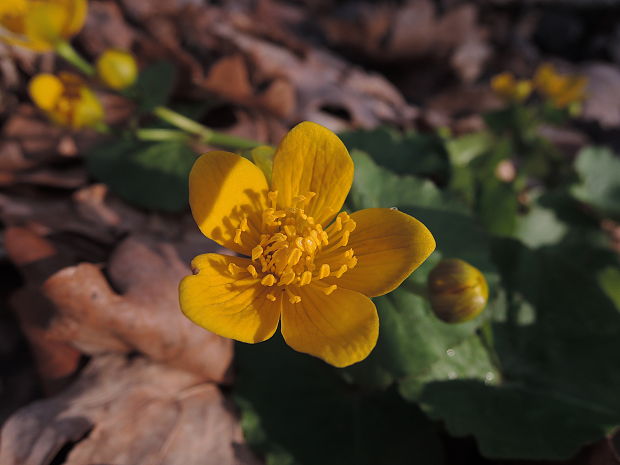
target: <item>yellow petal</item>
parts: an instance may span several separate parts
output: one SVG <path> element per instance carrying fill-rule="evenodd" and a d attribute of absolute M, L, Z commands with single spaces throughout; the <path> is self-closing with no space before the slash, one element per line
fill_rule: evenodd
<path fill-rule="evenodd" d="M 301 302 L 292 305 L 288 299 L 283 299 L 281 329 L 286 343 L 295 350 L 315 356 L 336 367 L 344 367 L 365 359 L 375 346 L 378 337 L 379 321 L 374 303 L 367 297 L 359 293 L 344 289 L 337 289 L 327 296 L 316 284 L 294 289 L 301 296 Z"/>
<path fill-rule="evenodd" d="M 88 0 L 61 0 L 66 6 L 66 19 L 62 29 L 62 34 L 65 39 L 67 39 L 78 33 L 82 28 L 86 20 L 88 9 Z"/>
<path fill-rule="evenodd" d="M 25 34 L 29 40 L 35 43 L 46 43 L 51 49 L 55 43 L 63 39 L 63 29 L 68 22 L 68 11 L 65 5 L 59 3 L 44 1 L 33 2 L 24 18 L 25 30 Z"/>
<path fill-rule="evenodd" d="M 344 273 L 341 278 L 329 277 L 324 282 L 360 292 L 370 297 L 384 295 L 399 286 L 435 249 L 435 241 L 429 230 L 420 222 L 411 216 L 396 210 L 384 208 L 370 208 L 353 213 L 351 217 L 356 223 L 356 229 L 351 233 L 347 248 L 352 248 L 357 259 L 357 265 Z M 324 260 L 332 258 L 333 253 L 326 249 L 329 255 L 316 257 L 316 262 L 321 264 Z"/>
<path fill-rule="evenodd" d="M 322 224 L 327 224 L 340 210 L 349 191 L 353 180 L 353 163 L 344 144 L 334 133 L 316 123 L 304 122 L 294 127 L 283 139 L 277 149 L 273 164 L 272 188 L 278 191 L 278 203 L 280 207 L 294 206 L 294 199 L 298 194 L 305 195 L 309 192 L 317 193 L 305 208 L 306 213 Z"/>
<path fill-rule="evenodd" d="M 259 231 L 262 211 L 266 206 L 265 202 L 268 186 L 264 174 L 257 166 L 240 156 L 228 152 L 216 151 L 205 154 L 198 158 L 192 168 L 189 178 L 189 196 L 193 217 L 203 234 L 227 248 L 249 256 L 252 248 L 259 242 Z M 237 229 L 243 226 L 244 215 L 247 215 L 247 230 L 238 234 Z M 241 244 L 235 242 L 236 235 Z"/>
<path fill-rule="evenodd" d="M 86 86 L 82 86 L 80 89 L 80 95 L 75 104 L 75 112 L 72 123 L 74 128 L 89 127 L 93 127 L 102 122 L 104 118 L 104 110 L 96 94 Z"/>
<path fill-rule="evenodd" d="M 238 271 L 236 276 L 232 276 L 228 269 L 229 264 L 233 264 L 244 269 L 250 264 L 250 260 L 239 257 L 233 257 L 216 254 L 205 254 L 197 257 L 192 261 L 192 268 L 199 273 L 185 278 L 180 283 L 179 292 L 181 309 L 188 318 L 198 325 L 218 335 L 248 343 L 261 342 L 271 337 L 277 328 L 280 315 L 280 302 L 271 302 L 266 297 L 269 288 L 260 285 L 259 281 L 243 271 Z"/>
<path fill-rule="evenodd" d="M 61 81 L 57 76 L 50 74 L 39 74 L 32 79 L 29 84 L 29 94 L 36 105 L 43 110 L 49 111 L 53 110 L 57 103 L 63 92 L 64 86 Z"/>

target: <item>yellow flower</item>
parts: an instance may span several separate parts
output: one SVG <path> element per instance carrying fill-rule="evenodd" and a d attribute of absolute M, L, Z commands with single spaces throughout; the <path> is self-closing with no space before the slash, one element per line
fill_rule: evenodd
<path fill-rule="evenodd" d="M 484 276 L 479 270 L 463 260 L 457 259 L 444 259 L 429 274 L 427 286 L 429 299 L 432 308 L 437 317 L 448 323 L 458 323 L 470 320 L 480 314 L 487 304 L 489 290 L 487 282 Z"/>
<path fill-rule="evenodd" d="M 69 39 L 80 31 L 85 21 L 87 10 L 87 0 L 0 0 L 0 39 L 10 44 L 23 46 L 38 51 L 47 51 L 53 49 L 57 43 Z"/>
<path fill-rule="evenodd" d="M 585 88 L 587 84 L 587 80 L 584 76 L 566 75 L 558 74 L 553 65 L 548 63 L 540 66 L 537 70 L 534 78 L 534 82 L 537 90 L 551 101 L 554 106 L 561 108 L 566 107 L 572 103 L 580 102 L 585 96 Z"/>
<path fill-rule="evenodd" d="M 275 153 L 271 186 L 258 166 L 235 154 L 218 151 L 202 155 L 195 163 L 190 174 L 190 205 L 195 221 L 206 236 L 244 256 L 238 257 L 215 254 L 200 255 L 191 262 L 194 275 L 184 278 L 180 285 L 180 306 L 185 315 L 197 324 L 217 334 L 248 343 L 255 343 L 270 339 L 279 324 L 286 343 L 295 350 L 316 356 L 337 367 L 344 367 L 364 359 L 376 345 L 379 323 L 376 309 L 369 297 L 380 296 L 393 290 L 434 251 L 435 241 L 427 228 L 417 220 L 401 212 L 387 208 L 372 208 L 349 214 L 340 211 L 353 181 L 353 163 L 344 145 L 336 135 L 316 123 L 304 122 L 292 129 L 282 140 Z"/>
<path fill-rule="evenodd" d="M 46 113 L 50 119 L 58 124 L 75 129 L 86 127 L 94 127 L 102 123 L 104 116 L 104 111 L 100 102 L 97 97 L 80 76 L 66 72 L 62 72 L 57 75 L 49 74 L 39 74 L 32 79 L 29 84 L 29 92 L 34 103 Z"/>
<path fill-rule="evenodd" d="M 503 72 L 493 77 L 491 81 L 491 86 L 495 93 L 506 100 L 520 102 L 528 98 L 532 90 L 532 83 L 528 80 L 517 80 L 513 74 L 508 72 Z"/>
<path fill-rule="evenodd" d="M 134 83 L 138 75 L 138 69 L 137 64 L 132 54 L 121 50 L 108 49 L 99 57 L 96 63 L 97 74 L 103 83 L 112 89 L 119 90 L 125 89 Z"/>

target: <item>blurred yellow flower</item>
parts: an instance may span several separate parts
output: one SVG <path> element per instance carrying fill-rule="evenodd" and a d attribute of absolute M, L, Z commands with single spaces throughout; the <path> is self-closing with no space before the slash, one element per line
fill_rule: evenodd
<path fill-rule="evenodd" d="M 208 254 L 198 256 L 192 262 L 193 275 L 183 279 L 180 285 L 180 306 L 185 315 L 197 324 L 217 334 L 248 343 L 262 342 L 275 334 L 279 321 L 285 342 L 295 350 L 316 356 L 337 367 L 344 367 L 364 359 L 376 345 L 379 323 L 376 309 L 370 298 L 388 293 L 394 289 L 429 256 L 436 246 L 433 236 L 422 223 L 408 215 L 388 208 L 372 208 L 349 214 L 340 211 L 352 183 L 354 167 L 346 148 L 337 136 L 322 126 L 305 121 L 292 129 L 282 140 L 275 153 L 271 184 L 257 166 L 236 154 L 221 151 L 206 153 L 196 161 L 190 174 L 190 204 L 195 221 L 206 236 L 243 256 Z"/>
<path fill-rule="evenodd" d="M 99 57 L 96 63 L 97 74 L 103 83 L 112 89 L 121 90 L 131 86 L 135 81 L 138 75 L 138 66 L 132 54 L 121 50 L 108 49 Z"/>
<path fill-rule="evenodd" d="M 479 270 L 463 260 L 457 259 L 444 259 L 429 274 L 427 285 L 428 295 L 431 306 L 437 317 L 448 323 L 458 323 L 470 320 L 480 314 L 487 304 L 489 290 L 487 282 L 484 276 Z"/>
<path fill-rule="evenodd" d="M 528 80 L 517 80 L 513 74 L 509 72 L 503 72 L 493 77 L 491 81 L 491 86 L 495 93 L 507 101 L 512 101 L 521 102 L 528 98 L 532 91 L 532 83 Z"/>
<path fill-rule="evenodd" d="M 66 72 L 62 72 L 57 75 L 49 74 L 39 74 L 32 79 L 29 84 L 29 92 L 34 103 L 46 113 L 50 119 L 58 124 L 76 129 L 84 127 L 95 127 L 103 122 L 104 116 L 104 110 L 97 97 L 80 76 Z"/>
<path fill-rule="evenodd" d="M 537 91 L 542 95 L 550 100 L 555 107 L 562 108 L 567 107 L 568 105 L 582 101 L 585 96 L 585 88 L 587 84 L 587 78 L 575 75 L 563 75 L 558 73 L 553 65 L 547 63 L 539 66 L 535 74 L 534 81 Z"/>
<path fill-rule="evenodd" d="M 0 40 L 10 44 L 22 46 L 38 51 L 47 51 L 53 49 L 57 43 L 67 40 L 79 32 L 85 21 L 87 10 L 87 0 L 0 0 Z"/>

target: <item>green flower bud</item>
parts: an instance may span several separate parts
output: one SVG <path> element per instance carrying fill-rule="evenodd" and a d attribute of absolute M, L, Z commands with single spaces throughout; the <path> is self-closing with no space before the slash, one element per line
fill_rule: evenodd
<path fill-rule="evenodd" d="M 138 69 L 137 64 L 132 54 L 127 52 L 112 49 L 108 49 L 99 57 L 96 63 L 97 74 L 104 84 L 114 90 L 122 90 L 132 85 L 136 80 L 138 73 Z"/>
<path fill-rule="evenodd" d="M 441 261 L 429 274 L 427 284 L 428 297 L 435 315 L 446 323 L 459 323 L 471 320 L 480 314 L 485 307 L 488 300 L 488 285 L 484 276 L 479 270 L 463 260 L 457 259 L 447 259 Z"/>

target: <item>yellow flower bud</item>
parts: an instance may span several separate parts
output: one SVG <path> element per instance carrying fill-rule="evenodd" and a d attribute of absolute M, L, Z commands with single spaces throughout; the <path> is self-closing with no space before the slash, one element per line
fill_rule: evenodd
<path fill-rule="evenodd" d="M 53 49 L 57 43 L 67 40 L 77 34 L 83 26 L 85 21 L 88 7 L 87 0 L 0 0 L 0 40 L 13 45 L 18 45 L 42 52 Z"/>
<path fill-rule="evenodd" d="M 58 124 L 75 129 L 86 127 L 95 127 L 103 122 L 104 112 L 102 105 L 97 97 L 80 76 L 66 72 L 61 72 L 57 76 L 52 74 L 39 74 L 32 79 L 29 84 L 29 92 L 34 103 L 46 113 L 50 119 Z"/>
<path fill-rule="evenodd" d="M 553 65 L 547 63 L 540 66 L 537 70 L 534 78 L 534 82 L 537 90 L 541 95 L 549 99 L 554 106 L 558 108 L 564 108 L 574 103 L 581 102 L 585 96 L 585 89 L 587 84 L 587 80 L 584 76 L 568 75 L 562 75 L 558 73 Z"/>
<path fill-rule="evenodd" d="M 491 81 L 491 86 L 495 93 L 506 100 L 520 102 L 528 98 L 532 90 L 532 83 L 528 80 L 517 80 L 512 73 L 504 72 L 493 77 Z"/>
<path fill-rule="evenodd" d="M 96 65 L 97 73 L 102 82 L 107 86 L 116 90 L 122 90 L 132 85 L 136 80 L 138 73 L 138 67 L 136 61 L 131 53 L 119 50 L 109 49 L 104 52 L 98 59 Z"/>
<path fill-rule="evenodd" d="M 428 296 L 433 310 L 437 317 L 448 323 L 459 323 L 471 320 L 481 313 L 487 304 L 489 290 L 487 282 L 481 271 L 461 259 L 447 259 L 441 261 L 429 274 L 427 285 Z"/>

